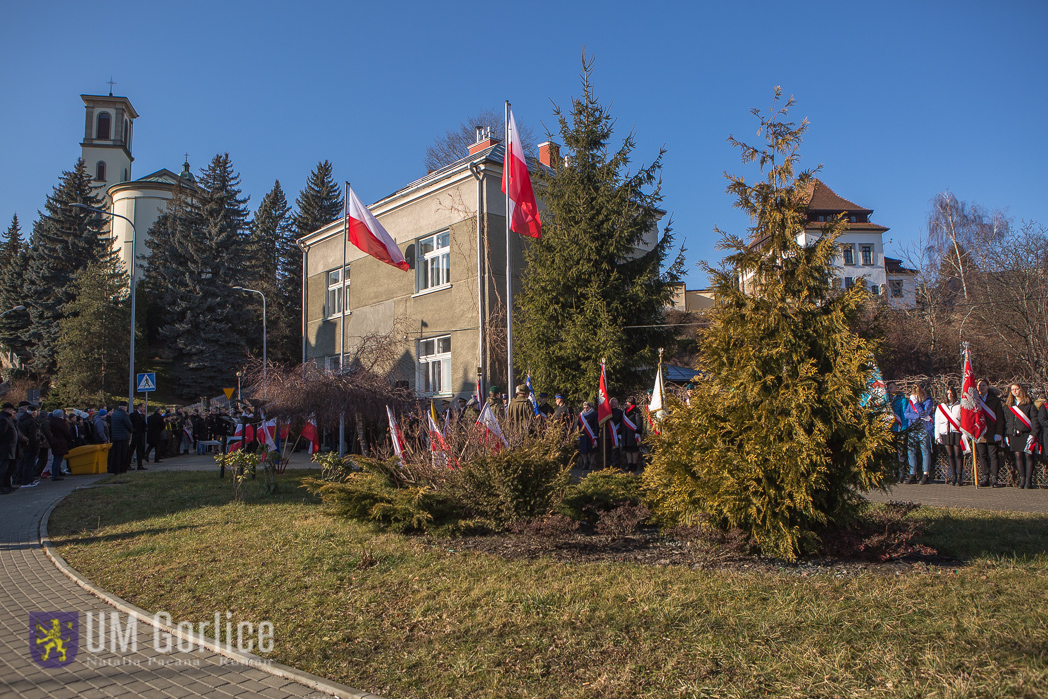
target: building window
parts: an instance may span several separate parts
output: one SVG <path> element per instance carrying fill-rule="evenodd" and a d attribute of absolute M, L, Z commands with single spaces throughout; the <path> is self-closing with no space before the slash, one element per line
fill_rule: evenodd
<path fill-rule="evenodd" d="M 843 248 L 843 261 L 845 265 L 855 265 L 854 247 L 850 245 L 844 245 Z"/>
<path fill-rule="evenodd" d="M 108 112 L 101 112 L 97 118 L 96 139 L 106 140 L 110 139 L 111 133 L 111 118 Z"/>
<path fill-rule="evenodd" d="M 420 240 L 418 246 L 418 290 L 422 291 L 448 285 L 450 281 L 450 232 L 446 231 Z"/>
<path fill-rule="evenodd" d="M 873 265 L 873 245 L 862 245 L 861 248 L 861 259 L 863 265 Z"/>
<path fill-rule="evenodd" d="M 345 283 L 342 283 L 342 268 L 332 270 L 327 273 L 327 289 L 325 305 L 325 317 L 330 317 L 343 314 L 343 303 L 346 303 L 345 310 L 349 310 L 348 302 L 349 300 L 349 268 L 347 265 Z"/>
<path fill-rule="evenodd" d="M 340 373 L 341 364 L 339 355 L 326 357 L 325 362 L 325 369 L 328 374 L 335 374 Z"/>
<path fill-rule="evenodd" d="M 826 220 L 824 215 L 819 215 L 818 217 L 818 221 L 821 222 L 825 222 L 825 220 Z"/>
<path fill-rule="evenodd" d="M 893 298 L 903 298 L 903 280 L 889 280 L 891 296 Z"/>
<path fill-rule="evenodd" d="M 855 223 L 856 221 L 856 216 L 849 216 L 849 220 L 851 223 Z"/>
<path fill-rule="evenodd" d="M 870 290 L 873 296 L 879 296 L 880 294 L 880 285 L 875 284 L 871 285 Z"/>
<path fill-rule="evenodd" d="M 851 288 L 853 286 L 854 282 L 854 281 L 853 277 L 845 277 L 844 282 L 845 280 L 845 289 Z"/>
<path fill-rule="evenodd" d="M 431 394 L 451 393 L 451 336 L 444 336 L 419 341 L 418 348 L 419 378 L 417 386 L 420 393 Z"/>
<path fill-rule="evenodd" d="M 95 180 L 100 181 L 106 181 L 106 163 L 103 161 L 98 161 L 96 165 L 96 171 Z"/>

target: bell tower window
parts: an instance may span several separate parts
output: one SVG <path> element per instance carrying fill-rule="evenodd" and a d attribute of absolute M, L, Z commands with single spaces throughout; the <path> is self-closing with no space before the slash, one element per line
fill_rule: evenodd
<path fill-rule="evenodd" d="M 106 181 L 106 165 L 105 161 L 98 161 L 96 165 L 96 174 L 95 179 L 98 181 Z"/>
<path fill-rule="evenodd" d="M 98 115 L 96 133 L 96 138 L 102 140 L 109 140 L 111 136 L 111 118 L 108 112 L 103 112 Z"/>
<path fill-rule="evenodd" d="M 124 123 L 123 134 L 123 140 L 126 146 L 128 139 L 128 120 L 125 119 Z"/>

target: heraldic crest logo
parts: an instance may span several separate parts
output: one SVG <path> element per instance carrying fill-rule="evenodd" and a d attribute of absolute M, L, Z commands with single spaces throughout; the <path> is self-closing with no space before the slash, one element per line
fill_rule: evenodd
<path fill-rule="evenodd" d="M 47 668 L 62 667 L 72 662 L 76 658 L 79 641 L 79 633 L 78 612 L 29 612 L 29 641 L 31 656 L 38 665 Z"/>

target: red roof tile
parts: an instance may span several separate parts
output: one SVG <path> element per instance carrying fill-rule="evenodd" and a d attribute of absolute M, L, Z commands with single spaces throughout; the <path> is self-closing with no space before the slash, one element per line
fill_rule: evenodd
<path fill-rule="evenodd" d="M 812 193 L 808 201 L 808 207 L 810 211 L 830 211 L 837 212 L 846 211 L 852 213 L 861 213 L 870 214 L 873 210 L 867 209 L 841 197 L 834 192 L 820 180 L 815 179 Z"/>

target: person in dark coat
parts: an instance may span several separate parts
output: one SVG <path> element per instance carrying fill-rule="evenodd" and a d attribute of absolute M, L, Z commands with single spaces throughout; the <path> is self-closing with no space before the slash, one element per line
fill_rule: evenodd
<path fill-rule="evenodd" d="M 526 430 L 529 426 L 534 415 L 534 411 L 531 402 L 527 399 L 528 390 L 526 384 L 521 384 L 516 387 L 516 394 L 509 406 L 507 412 L 509 423 L 519 430 Z"/>
<path fill-rule="evenodd" d="M 561 394 L 555 394 L 555 400 L 556 406 L 554 409 L 552 417 L 554 420 L 559 421 L 566 425 L 570 428 L 574 423 L 575 417 L 573 411 L 566 401 L 565 397 Z"/>
<path fill-rule="evenodd" d="M 51 468 L 52 480 L 63 472 L 62 465 L 70 448 L 71 435 L 67 419 L 63 410 L 55 409 L 48 418 L 51 434 L 51 450 L 53 458 Z"/>
<path fill-rule="evenodd" d="M 591 402 L 583 402 L 583 409 L 578 418 L 581 429 L 579 434 L 578 445 L 580 456 L 580 466 L 584 471 L 593 469 L 598 448 L 598 441 L 596 437 L 599 433 L 599 428 L 597 412 L 593 408 Z"/>
<path fill-rule="evenodd" d="M 22 485 L 30 485 L 36 482 L 36 468 L 42 435 L 37 420 L 37 407 L 23 400 L 19 405 L 18 414 L 14 417 L 21 435 L 26 438 L 22 448 L 22 454 L 15 478 Z"/>
<path fill-rule="evenodd" d="M 123 402 L 118 404 L 111 417 L 111 434 L 112 446 L 110 452 L 112 457 L 110 463 L 115 473 L 123 473 L 128 470 L 130 459 L 130 442 L 133 431 L 133 425 L 127 413 L 127 403 Z"/>
<path fill-rule="evenodd" d="M 147 447 L 145 455 L 147 461 L 151 451 L 154 456 L 154 463 L 161 463 L 162 436 L 165 430 L 165 425 L 164 418 L 159 407 L 147 418 Z"/>
<path fill-rule="evenodd" d="M 1033 485 L 1034 465 L 1036 447 L 1035 444 L 1041 432 L 1037 408 L 1020 384 L 1011 384 L 1005 415 L 1006 419 L 1006 433 L 1009 446 L 1014 455 L 1017 472 L 1017 487 L 1024 489 Z"/>
<path fill-rule="evenodd" d="M 977 387 L 981 404 L 985 405 L 989 412 L 982 410 L 987 424 L 986 432 L 976 443 L 976 454 L 979 465 L 979 487 L 1001 487 L 997 485 L 998 463 L 998 447 L 1004 448 L 1003 440 L 1006 430 L 1006 420 L 1002 402 L 995 392 L 991 390 L 987 381 L 983 379 L 978 382 Z"/>
<path fill-rule="evenodd" d="M 630 398 L 623 413 L 622 424 L 622 447 L 625 458 L 627 471 L 636 472 L 639 466 L 640 450 L 640 443 L 643 436 L 645 427 L 641 410 L 637 405 L 634 398 Z"/>
<path fill-rule="evenodd" d="M 0 409 L 0 494 L 7 494 L 13 492 L 12 477 L 14 472 L 16 452 L 19 439 L 19 433 L 14 418 L 14 405 L 10 403 L 4 403 Z"/>
<path fill-rule="evenodd" d="M 129 415 L 132 425 L 131 447 L 133 455 L 137 462 L 137 470 L 146 470 L 143 464 L 143 459 L 145 458 L 147 425 L 144 404 L 140 403 L 135 405 L 135 409 Z"/>

